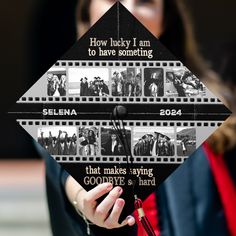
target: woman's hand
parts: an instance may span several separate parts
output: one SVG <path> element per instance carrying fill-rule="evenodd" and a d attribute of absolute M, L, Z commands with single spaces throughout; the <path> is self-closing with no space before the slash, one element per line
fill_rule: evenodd
<path fill-rule="evenodd" d="M 128 216 L 120 225 L 118 222 L 125 203 L 123 199 L 119 198 L 123 191 L 121 187 L 115 187 L 113 188 L 112 184 L 108 183 L 104 183 L 97 186 L 88 192 L 85 190 L 70 176 L 67 180 L 66 185 L 66 191 L 69 198 L 71 202 L 76 201 L 78 210 L 90 221 L 98 226 L 109 229 L 118 228 L 128 225 L 130 226 L 134 225 L 135 221 L 134 217 Z M 103 201 L 98 204 L 97 200 L 105 194 L 107 194 Z"/>

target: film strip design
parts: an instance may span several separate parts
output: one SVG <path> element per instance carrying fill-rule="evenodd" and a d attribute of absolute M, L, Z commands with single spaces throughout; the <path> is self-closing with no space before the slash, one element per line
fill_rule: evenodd
<path fill-rule="evenodd" d="M 117 136 L 112 127 L 112 123 L 108 121 L 80 121 L 82 120 L 73 121 L 69 120 L 65 121 L 53 120 L 55 121 L 35 120 L 18 120 L 19 124 L 42 146 L 52 155 L 54 159 L 60 163 L 114 163 L 125 164 L 127 160 L 122 146 Z M 139 121 L 129 121 L 125 122 L 126 132 L 131 150 L 134 164 L 182 164 L 202 143 L 222 122 L 220 121 L 209 122 L 205 121 L 185 121 L 181 122 L 165 121 Z"/>
<path fill-rule="evenodd" d="M 143 200 L 148 196 L 206 140 L 229 116 L 230 112 L 216 96 L 191 72 L 178 60 L 123 7 L 118 1 L 111 9 L 109 14 L 105 14 L 103 20 L 95 24 L 91 30 L 83 37 L 32 86 L 18 101 L 11 113 L 22 127 L 76 180 L 88 191 L 95 186 L 104 182 L 109 182 L 116 186 L 122 186 L 124 190 L 122 196 L 126 202 L 121 219 L 134 212 L 132 196 L 134 192 Z M 109 44 L 101 47 L 95 41 L 104 42 L 108 39 L 118 42 L 117 46 Z M 150 56 L 134 54 L 142 50 L 151 53 Z M 129 42 L 130 46 L 122 46 L 118 45 L 124 40 Z M 97 55 L 88 55 L 91 48 Z M 117 55 L 107 53 L 112 49 Z M 120 56 L 121 51 L 128 54 Z M 106 27 L 106 35 L 103 34 Z"/>
<path fill-rule="evenodd" d="M 221 104 L 220 100 L 212 94 L 198 78 L 193 74 L 179 61 L 154 61 L 150 62 L 138 61 L 101 61 L 58 61 L 55 65 L 50 68 L 32 88 L 23 96 L 19 99 L 18 103 L 83 103 L 87 104 L 96 103 L 107 103 L 114 104 L 121 103 L 125 104 L 134 103 L 147 103 L 151 104 L 164 103 L 177 104 L 182 103 L 215 104 Z"/>
<path fill-rule="evenodd" d="M 230 112 L 216 96 L 191 72 L 177 59 L 142 25 L 118 1 L 103 18 L 99 21 L 64 55 L 19 99 L 10 113 L 25 130 L 76 180 L 88 191 L 95 186 L 104 182 L 109 182 L 124 189 L 122 196 L 126 203 L 121 218 L 123 219 L 134 211 L 132 197 L 134 192 L 143 200 L 147 197 L 207 139 L 229 116 Z M 96 55 L 90 55 L 89 50 L 94 50 Z M 96 44 L 105 41 L 105 46 Z M 135 54 L 141 51 L 146 53 Z M 106 35 L 103 34 L 106 27 Z"/>

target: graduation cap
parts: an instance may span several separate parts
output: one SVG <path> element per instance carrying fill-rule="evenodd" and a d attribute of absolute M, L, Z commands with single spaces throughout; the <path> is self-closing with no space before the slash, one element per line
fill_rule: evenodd
<path fill-rule="evenodd" d="M 186 67 L 173 55 L 118 1 L 89 31 L 56 62 L 53 68 L 63 67 L 67 70 L 68 86 L 65 97 L 48 97 L 47 92 L 47 72 L 17 101 L 17 106 L 13 108 L 16 112 L 18 121 L 23 128 L 37 140 L 38 130 L 43 130 L 43 127 L 54 126 L 73 127 L 77 128 L 77 137 L 79 132 L 79 127 L 95 126 L 99 129 L 101 140 L 108 134 L 102 132 L 103 127 L 111 127 L 111 115 L 114 108 L 119 104 L 125 106 L 129 113 L 123 123 L 130 129 L 131 135 L 130 141 L 133 145 L 140 137 L 145 138 L 144 134 L 163 127 L 174 133 L 179 126 L 188 126 L 196 128 L 196 142 L 197 148 L 230 114 L 229 110 L 206 88 L 203 96 L 192 99 L 184 98 L 171 98 L 166 94 L 162 97 L 143 96 L 139 97 L 114 97 L 111 92 L 105 97 L 93 97 L 89 95 L 84 97 L 73 96 L 74 91 L 78 86 L 72 75 L 77 71 L 78 76 L 83 76 L 85 68 L 89 74 L 91 69 L 101 70 L 111 83 L 112 74 L 110 69 L 130 66 L 140 67 L 143 77 L 150 68 L 156 68 L 180 69 Z M 144 200 L 181 164 L 187 157 L 173 156 L 171 161 L 167 158 L 156 158 L 152 160 L 148 158 L 138 158 L 132 155 L 132 162 L 130 154 L 116 157 L 101 155 L 101 149 L 97 156 L 83 157 L 78 153 L 74 156 L 53 156 L 63 167 L 71 175 L 88 191 L 95 186 L 87 184 L 82 180 L 89 175 L 85 171 L 88 164 L 92 168 L 100 167 L 103 176 L 115 177 L 102 170 L 111 169 L 116 167 L 127 168 L 127 160 L 133 169 L 147 168 L 153 171 L 154 185 L 151 184 L 147 176 L 139 176 L 144 184 L 140 185 L 138 180 L 135 187 L 135 195 Z M 120 55 L 121 47 L 109 45 L 109 39 L 131 40 L 129 50 L 137 50 L 139 42 L 149 42 L 152 53 L 151 59 L 143 54 L 139 56 L 128 54 Z M 132 185 L 124 185 L 122 197 L 126 202 L 123 212 L 122 218 L 134 212 L 134 189 Z M 91 47 L 91 40 L 98 40 L 108 42 L 102 49 L 108 53 L 101 56 L 97 47 Z M 74 111 L 72 116 L 65 113 L 55 112 L 59 107 Z M 87 52 L 92 48 L 96 51 L 96 55 L 92 57 Z M 117 53 L 111 55 L 109 50 L 113 50 Z M 175 112 L 175 116 L 170 116 L 171 112 Z M 132 43 L 135 39 L 136 44 Z M 169 140 L 171 138 L 164 136 Z M 125 174 L 123 177 L 128 178 Z M 142 90 L 144 91 L 144 84 Z"/>

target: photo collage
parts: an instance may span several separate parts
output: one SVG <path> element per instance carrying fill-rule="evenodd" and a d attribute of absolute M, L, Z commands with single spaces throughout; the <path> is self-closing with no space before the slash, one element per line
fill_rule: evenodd
<path fill-rule="evenodd" d="M 59 156 L 80 156 L 84 157 L 95 156 L 126 156 L 126 151 L 119 137 L 113 127 L 85 126 L 76 127 L 74 126 L 53 126 L 51 127 L 46 127 L 38 128 L 37 139 L 38 137 L 38 143 L 48 151 L 50 155 Z M 188 156 L 196 150 L 196 128 L 188 127 L 129 127 L 125 127 L 125 137 L 133 156 L 136 157 L 155 157 Z"/>
<path fill-rule="evenodd" d="M 48 71 L 46 76 L 47 78 L 47 95 L 55 97 L 63 96 L 86 97 L 165 97 L 202 97 L 206 96 L 206 88 L 201 81 L 186 68 L 184 67 L 171 67 L 165 68 L 163 67 L 151 68 L 119 67 L 115 68 L 95 67 L 74 67 L 72 68 L 54 68 Z"/>

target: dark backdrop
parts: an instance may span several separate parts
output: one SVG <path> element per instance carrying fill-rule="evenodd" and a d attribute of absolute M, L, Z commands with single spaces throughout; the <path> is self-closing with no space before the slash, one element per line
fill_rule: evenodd
<path fill-rule="evenodd" d="M 1 67 L 0 106 L 1 104 L 0 125 L 1 138 L 0 145 L 0 158 L 37 158 L 37 154 L 34 150 L 32 143 L 32 139 L 16 123 L 5 114 L 9 107 L 30 88 L 33 83 L 39 79 L 42 74 L 76 41 L 75 28 L 75 12 L 76 0 L 20 0 L 5 1 L 0 2 L 0 29 L 1 41 L 0 45 L 1 55 L 0 63 Z M 235 65 L 235 55 L 236 29 L 234 26 L 235 18 L 236 0 L 230 0 L 224 1 L 220 0 L 186 0 L 189 4 L 189 8 L 192 13 L 197 37 L 200 44 L 202 53 L 211 63 L 214 69 L 221 74 L 224 79 L 234 79 Z"/>

